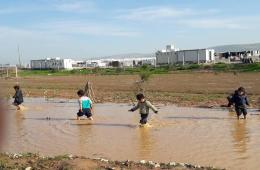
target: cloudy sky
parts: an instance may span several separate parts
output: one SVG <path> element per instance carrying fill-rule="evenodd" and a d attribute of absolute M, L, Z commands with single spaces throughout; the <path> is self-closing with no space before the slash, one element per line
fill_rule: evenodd
<path fill-rule="evenodd" d="M 126 53 L 150 53 L 163 48 L 167 44 L 174 44 L 179 48 L 183 49 L 200 48 L 226 44 L 235 44 L 260 42 L 260 12 L 259 8 L 260 4 L 259 0 L 181 0 L 0 0 L 0 63 L 17 63 L 17 46 L 19 45 L 22 56 L 22 61 L 25 63 L 32 59 L 36 59 L 50 57 L 55 57 L 81 59 Z"/>

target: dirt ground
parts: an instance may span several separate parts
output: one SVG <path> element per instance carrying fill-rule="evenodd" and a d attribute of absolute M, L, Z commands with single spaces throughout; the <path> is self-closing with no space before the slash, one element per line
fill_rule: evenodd
<path fill-rule="evenodd" d="M 22 169 L 29 170 L 40 170 L 44 169 L 53 170 L 71 170 L 69 169 L 76 170 L 123 170 L 121 169 L 128 170 L 140 170 L 159 169 L 163 169 L 186 170 L 194 170 L 192 169 L 201 170 L 218 170 L 217 168 L 209 167 L 196 166 L 188 164 L 170 163 L 167 164 L 161 163 L 162 164 L 150 162 L 140 163 L 129 161 L 121 161 L 123 162 L 115 161 L 111 161 L 104 159 L 90 159 L 82 157 L 70 156 L 65 155 L 61 156 L 51 157 L 46 157 L 40 156 L 36 154 L 27 153 L 25 154 L 0 154 L 0 169 L 4 169 L 6 170 L 10 169 L 24 170 Z"/>
<path fill-rule="evenodd" d="M 217 106 L 226 104 L 226 96 L 231 93 L 240 86 L 244 86 L 248 93 L 249 98 L 253 107 L 258 107 L 260 100 L 260 73 L 214 73 L 192 72 L 190 73 L 178 73 L 154 75 L 144 84 L 145 94 L 149 100 L 153 102 L 169 104 L 168 103 L 186 106 Z M 84 86 L 87 81 L 91 81 L 95 94 L 96 102 L 134 102 L 135 100 L 134 95 L 136 91 L 136 83 L 139 79 L 138 75 L 91 75 L 59 76 L 50 76 L 32 76 L 19 78 L 18 80 L 14 78 L 6 79 L 0 79 L 0 86 L 6 96 L 12 96 L 14 92 L 12 86 L 18 82 L 21 86 L 25 96 L 30 97 L 47 97 L 51 98 L 55 97 L 68 98 L 77 98 L 76 91 Z"/>

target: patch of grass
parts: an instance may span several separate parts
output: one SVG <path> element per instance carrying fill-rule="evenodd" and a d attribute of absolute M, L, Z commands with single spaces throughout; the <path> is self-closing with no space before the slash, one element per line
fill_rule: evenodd
<path fill-rule="evenodd" d="M 212 69 L 218 71 L 226 71 L 230 69 L 230 64 L 221 63 L 217 63 L 217 64 L 212 65 Z"/>
<path fill-rule="evenodd" d="M 148 65 L 144 65 L 140 67 L 128 68 L 100 68 L 86 69 L 64 70 L 20 70 L 19 72 L 19 76 L 25 77 L 26 76 L 58 76 L 79 75 L 91 74 L 110 75 L 121 75 L 144 74 L 167 74 L 173 71 L 182 71 L 205 70 L 210 70 L 216 72 L 221 72 L 225 71 L 234 72 L 234 71 L 239 72 L 259 72 L 260 70 L 260 63 L 246 64 L 233 64 L 217 63 L 215 64 L 209 65 L 197 64 L 193 64 L 179 65 L 181 64 L 163 66 L 159 67 L 153 67 Z"/>
<path fill-rule="evenodd" d="M 39 155 L 39 154 L 27 152 L 28 153 L 23 153 L 22 156 L 25 157 L 38 157 Z"/>
<path fill-rule="evenodd" d="M 143 81 L 148 81 L 151 75 L 151 72 L 147 71 L 143 71 L 139 73 L 140 79 Z"/>
<path fill-rule="evenodd" d="M 0 160 L 0 170 L 3 170 L 7 168 L 6 166 L 6 162 L 2 160 Z"/>

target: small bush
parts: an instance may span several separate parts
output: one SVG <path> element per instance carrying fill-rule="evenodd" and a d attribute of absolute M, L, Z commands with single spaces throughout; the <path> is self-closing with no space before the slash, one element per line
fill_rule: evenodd
<path fill-rule="evenodd" d="M 204 68 L 206 70 L 210 70 L 212 67 L 212 65 L 205 65 Z"/>
<path fill-rule="evenodd" d="M 149 70 L 150 66 L 146 64 L 141 66 L 141 70 Z"/>
<path fill-rule="evenodd" d="M 125 70 L 122 68 L 116 68 L 115 72 L 117 73 L 121 73 Z"/>
<path fill-rule="evenodd" d="M 200 67 L 200 65 L 198 64 L 192 64 L 188 66 L 188 69 L 199 69 Z"/>
<path fill-rule="evenodd" d="M 148 81 L 151 75 L 151 72 L 147 71 L 143 71 L 139 73 L 140 79 L 143 81 Z"/>
<path fill-rule="evenodd" d="M 211 67 L 215 70 L 223 70 L 224 71 L 229 69 L 230 67 L 230 65 L 229 64 L 219 63 L 217 64 L 215 64 Z"/>

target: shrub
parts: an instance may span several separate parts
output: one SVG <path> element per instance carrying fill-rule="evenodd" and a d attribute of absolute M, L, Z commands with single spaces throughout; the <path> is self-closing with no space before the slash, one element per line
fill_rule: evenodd
<path fill-rule="evenodd" d="M 148 81 L 151 75 L 151 72 L 147 71 L 143 71 L 139 73 L 140 79 L 143 81 Z"/>

